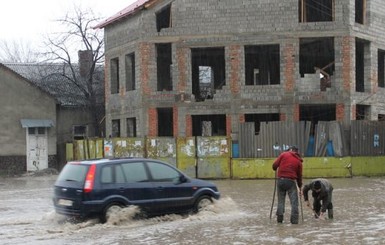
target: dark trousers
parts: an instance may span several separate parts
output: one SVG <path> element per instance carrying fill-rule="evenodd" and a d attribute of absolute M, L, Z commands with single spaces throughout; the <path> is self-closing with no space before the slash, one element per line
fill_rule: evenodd
<path fill-rule="evenodd" d="M 314 199 L 313 204 L 313 208 L 316 214 L 319 216 L 321 211 L 322 205 L 322 203 L 318 196 L 320 194 L 318 193 L 313 191 L 312 194 L 312 195 Z M 332 195 L 332 191 L 329 191 L 328 196 L 328 203 L 327 207 L 328 213 L 328 217 L 329 219 L 333 219 L 333 212 Z"/>
<path fill-rule="evenodd" d="M 278 178 L 277 188 L 278 200 L 277 213 L 276 211 L 277 216 L 277 220 L 278 222 L 282 222 L 284 213 L 285 211 L 285 203 L 286 193 L 288 196 L 290 201 L 291 207 L 291 216 L 290 220 L 292 224 L 298 224 L 299 217 L 298 200 L 298 190 L 297 185 L 295 181 L 290 179 Z"/>

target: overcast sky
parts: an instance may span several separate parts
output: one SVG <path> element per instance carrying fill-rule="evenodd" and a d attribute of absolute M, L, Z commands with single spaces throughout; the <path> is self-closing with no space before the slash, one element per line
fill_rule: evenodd
<path fill-rule="evenodd" d="M 113 15 L 136 1 L 137 0 L 8 0 L 6 1 L 1 1 L 0 14 L 0 21 L 1 25 L 0 32 L 0 40 L 11 41 L 19 41 L 20 39 L 24 42 L 37 42 L 46 34 L 54 32 L 55 27 L 54 20 L 64 17 L 66 13 L 74 9 L 74 5 L 79 6 L 83 9 L 92 9 L 95 15 L 100 15 L 104 19 Z"/>

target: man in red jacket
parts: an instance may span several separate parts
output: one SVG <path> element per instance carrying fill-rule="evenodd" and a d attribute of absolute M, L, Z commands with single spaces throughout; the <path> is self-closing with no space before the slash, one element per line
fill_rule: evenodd
<path fill-rule="evenodd" d="M 278 201 L 276 214 L 278 223 L 282 223 L 284 215 L 285 207 L 285 198 L 287 193 L 290 200 L 291 208 L 291 216 L 290 220 L 292 224 L 298 224 L 299 219 L 298 196 L 298 188 L 301 188 L 302 184 L 302 159 L 300 155 L 296 146 L 291 146 L 288 150 L 280 154 L 273 164 L 272 167 L 275 172 L 278 168 L 277 179 Z"/>

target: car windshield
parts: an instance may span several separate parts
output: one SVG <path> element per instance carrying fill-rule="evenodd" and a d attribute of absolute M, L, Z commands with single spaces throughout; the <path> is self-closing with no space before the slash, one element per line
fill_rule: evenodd
<path fill-rule="evenodd" d="M 84 182 L 85 180 L 86 174 L 89 166 L 88 165 L 72 164 L 67 164 L 63 169 L 58 177 L 57 181 L 67 181 Z"/>

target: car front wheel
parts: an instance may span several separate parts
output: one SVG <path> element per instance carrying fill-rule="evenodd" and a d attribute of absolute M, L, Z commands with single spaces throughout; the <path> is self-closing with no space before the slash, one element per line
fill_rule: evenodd
<path fill-rule="evenodd" d="M 206 195 L 199 197 L 195 204 L 194 209 L 195 212 L 199 212 L 206 209 L 208 206 L 212 205 L 213 201 L 211 197 L 207 195 Z"/>

